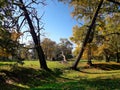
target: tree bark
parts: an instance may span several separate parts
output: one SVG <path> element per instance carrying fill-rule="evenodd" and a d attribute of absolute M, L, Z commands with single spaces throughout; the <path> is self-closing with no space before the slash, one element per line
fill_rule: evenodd
<path fill-rule="evenodd" d="M 117 63 L 120 63 L 119 57 L 119 53 L 118 52 L 116 53 Z"/>
<path fill-rule="evenodd" d="M 71 68 L 75 70 L 77 70 L 77 66 L 82 56 L 84 51 L 87 44 L 87 42 L 88 40 L 93 27 L 94 27 L 96 20 L 96 19 L 98 15 L 98 13 L 102 5 L 104 0 L 101 0 L 98 6 L 93 18 L 92 21 L 91 25 L 90 25 L 85 38 L 80 52 L 75 62 Z"/>
<path fill-rule="evenodd" d="M 91 62 L 92 58 L 91 47 L 90 43 L 89 42 L 88 49 L 88 63 L 87 61 L 88 66 L 92 66 L 92 60 Z"/>
<path fill-rule="evenodd" d="M 21 4 L 20 6 L 19 4 L 20 9 L 23 10 L 25 17 L 27 20 L 30 30 L 30 32 L 32 36 L 33 40 L 35 44 L 35 46 L 38 56 L 40 64 L 40 66 L 42 69 L 49 70 L 49 68 L 47 66 L 44 53 L 42 49 L 42 47 L 41 47 L 39 42 L 40 42 L 35 32 L 35 29 L 32 23 L 32 20 L 31 20 L 27 10 L 23 2 L 23 0 L 19 0 Z"/>

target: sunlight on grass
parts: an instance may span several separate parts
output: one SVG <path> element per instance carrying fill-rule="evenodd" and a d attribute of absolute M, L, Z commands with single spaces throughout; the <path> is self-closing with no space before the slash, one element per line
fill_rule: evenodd
<path fill-rule="evenodd" d="M 27 67 L 31 68 L 38 69 L 40 68 L 39 61 L 24 61 L 23 67 Z"/>
<path fill-rule="evenodd" d="M 26 89 L 35 90 L 57 90 L 97 90 L 119 90 L 120 86 L 119 87 L 120 79 L 120 64 L 113 62 L 108 63 L 101 61 L 102 62 L 95 61 L 93 62 L 95 66 L 90 68 L 86 67 L 86 60 L 81 61 L 78 66 L 79 70 L 80 71 L 75 71 L 70 69 L 70 67 L 73 63 L 73 61 L 69 61 L 68 63 L 60 63 L 60 61 L 47 61 L 48 67 L 53 71 L 51 72 L 47 72 L 43 70 L 40 70 L 39 61 L 24 61 L 24 65 L 20 65 L 20 63 L 18 68 L 15 68 L 11 71 L 12 64 L 13 66 L 15 62 L 0 62 L 0 71 L 4 70 L 2 71 L 4 72 L 0 72 L 0 75 L 4 76 L 7 80 L 12 80 L 12 83 L 10 83 L 9 87 L 11 86 L 17 88 L 13 90 L 18 90 L 18 88 L 21 88 L 20 90 L 28 90 Z M 8 72 L 8 76 L 7 74 Z"/>
<path fill-rule="evenodd" d="M 30 87 L 29 86 L 18 83 L 13 83 L 13 85 L 23 88 L 29 89 Z"/>
<path fill-rule="evenodd" d="M 0 62 L 0 70 L 10 70 L 12 65 L 16 63 L 14 62 Z"/>
<path fill-rule="evenodd" d="M 59 68 L 63 69 L 64 68 L 69 67 L 71 65 L 69 63 L 65 64 L 62 64 L 58 61 L 47 61 L 47 64 L 50 69 Z M 32 68 L 39 69 L 40 68 L 39 61 L 24 61 L 24 65 L 22 66 L 26 67 L 30 67 Z"/>

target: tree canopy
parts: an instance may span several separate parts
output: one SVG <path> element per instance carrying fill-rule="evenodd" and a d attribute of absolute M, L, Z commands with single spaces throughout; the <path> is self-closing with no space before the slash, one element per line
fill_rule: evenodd
<path fill-rule="evenodd" d="M 69 3 L 69 5 L 73 7 L 73 9 L 72 16 L 75 17 L 78 22 L 82 19 L 84 20 L 84 25 L 87 25 L 88 29 L 85 28 L 83 29 L 87 31 L 85 31 L 86 33 L 87 32 L 85 39 L 84 38 L 83 43 L 81 49 L 81 50 L 76 61 L 72 67 L 74 69 L 76 69 L 78 63 L 81 58 L 87 44 L 88 43 L 90 43 L 92 39 L 91 40 L 89 39 L 94 36 L 91 34 L 95 34 L 95 33 L 94 29 L 98 29 L 99 30 L 99 29 L 104 30 L 106 25 L 110 22 L 106 21 L 106 17 L 108 17 L 109 16 L 112 20 L 112 17 L 114 14 L 118 14 L 119 15 L 120 10 L 119 6 L 120 4 L 119 0 L 113 1 L 115 0 L 98 0 L 100 1 L 96 0 L 93 1 L 89 0 L 83 0 L 85 1 L 81 0 L 59 0 L 65 2 L 65 3 Z M 71 38 L 75 43 L 76 41 L 77 40 L 74 40 L 78 38 L 77 33 L 76 36 L 73 32 L 74 38 L 72 36 Z M 80 37 L 78 41 L 77 42 L 81 42 L 80 39 L 82 36 L 83 38 L 83 34 L 82 34 L 79 37 Z M 98 35 L 100 35 L 100 31 L 98 31 L 97 30 Z M 78 29 L 77 27 L 76 29 Z M 82 33 L 84 33 L 84 31 L 83 32 Z M 75 30 L 74 31 L 75 33 Z"/>

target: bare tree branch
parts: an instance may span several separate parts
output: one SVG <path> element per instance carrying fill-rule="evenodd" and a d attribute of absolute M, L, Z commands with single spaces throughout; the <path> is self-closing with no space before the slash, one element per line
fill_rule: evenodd
<path fill-rule="evenodd" d="M 114 32 L 116 33 L 112 33 L 105 35 L 105 37 L 113 34 L 116 35 L 120 35 L 120 33 L 118 32 Z"/>
<path fill-rule="evenodd" d="M 120 5 L 120 2 L 119 2 L 115 0 L 108 0 L 106 1 L 112 2 L 116 4 Z"/>

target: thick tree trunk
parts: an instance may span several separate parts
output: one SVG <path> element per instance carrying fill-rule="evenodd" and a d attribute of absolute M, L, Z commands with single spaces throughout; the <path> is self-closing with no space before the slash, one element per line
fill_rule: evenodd
<path fill-rule="evenodd" d="M 84 51 L 87 44 L 87 42 L 88 40 L 93 27 L 94 27 L 96 19 L 98 15 L 98 13 L 102 5 L 104 0 L 101 0 L 98 6 L 93 18 L 92 21 L 91 25 L 90 25 L 88 30 L 84 41 L 80 52 L 77 58 L 77 59 L 71 68 L 75 70 L 77 70 L 77 66 L 82 56 Z"/>
<path fill-rule="evenodd" d="M 30 32 L 32 36 L 33 40 L 35 44 L 35 46 L 38 56 L 40 64 L 40 66 L 42 69 L 49 70 L 47 66 L 44 53 L 42 49 L 42 47 L 41 47 L 39 42 L 40 42 L 35 32 L 34 25 L 33 27 L 32 20 L 31 21 L 30 17 L 26 8 L 23 2 L 23 0 L 19 0 L 21 4 L 20 6 L 19 4 L 20 9 L 23 10 L 25 17 L 27 20 L 30 30 Z"/>
<path fill-rule="evenodd" d="M 88 66 L 92 66 L 93 65 L 91 59 L 92 61 L 92 54 L 91 49 L 91 45 L 89 43 L 88 48 L 88 63 L 87 61 Z"/>

